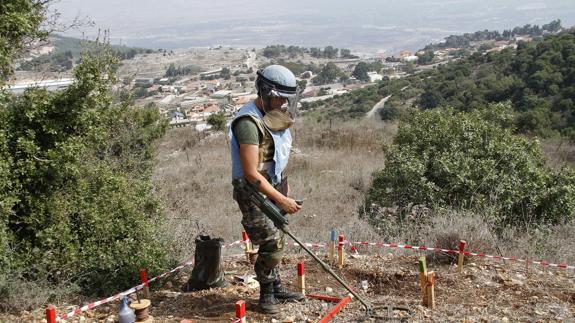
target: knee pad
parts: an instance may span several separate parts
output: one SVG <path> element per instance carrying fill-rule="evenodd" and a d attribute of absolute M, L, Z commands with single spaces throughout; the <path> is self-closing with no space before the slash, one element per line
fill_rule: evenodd
<path fill-rule="evenodd" d="M 258 252 L 258 260 L 266 269 L 271 270 L 277 266 L 281 261 L 283 254 L 283 243 L 277 240 L 273 240 L 260 245 Z"/>

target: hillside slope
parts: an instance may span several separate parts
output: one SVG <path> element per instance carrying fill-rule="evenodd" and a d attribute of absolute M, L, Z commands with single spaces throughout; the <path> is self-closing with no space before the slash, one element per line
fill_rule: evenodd
<path fill-rule="evenodd" d="M 485 106 L 491 102 L 511 101 L 517 113 L 515 125 L 521 133 L 549 136 L 560 134 L 574 138 L 575 126 L 575 29 L 556 35 L 549 35 L 541 41 L 519 42 L 516 50 L 511 48 L 485 54 L 477 53 L 467 58 L 458 60 L 420 73 L 396 80 L 385 80 L 376 85 L 355 91 L 320 102 L 309 104 L 305 108 L 313 111 L 312 115 L 323 118 L 348 118 L 361 117 L 385 96 L 393 95 L 385 108 L 404 110 L 412 107 L 426 109 L 450 106 L 462 111 L 466 111 Z"/>

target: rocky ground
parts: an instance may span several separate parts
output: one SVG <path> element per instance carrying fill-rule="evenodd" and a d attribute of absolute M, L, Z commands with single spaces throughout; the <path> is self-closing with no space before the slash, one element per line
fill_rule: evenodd
<path fill-rule="evenodd" d="M 453 264 L 431 264 L 428 269 L 437 272 L 436 293 L 436 310 L 431 310 L 421 305 L 417 262 L 420 255 L 394 250 L 366 256 L 366 250 L 359 250 L 365 254 L 348 258 L 342 269 L 332 264 L 335 271 L 366 300 L 379 309 L 375 313 L 380 317 L 366 317 L 363 305 L 354 299 L 332 322 L 373 322 L 377 321 L 432 322 L 575 322 L 575 273 L 538 267 L 526 267 L 517 263 L 494 262 L 481 259 L 469 259 L 462 273 L 457 273 Z M 155 322 L 180 322 L 186 319 L 195 322 L 230 322 L 234 317 L 234 303 L 239 300 L 246 300 L 248 322 L 315 322 L 325 315 L 335 304 L 313 299 L 298 303 L 285 304 L 281 313 L 273 317 L 259 313 L 257 309 L 258 287 L 236 282 L 235 277 L 252 274 L 252 267 L 242 254 L 225 256 L 223 264 L 227 280 L 232 283 L 227 287 L 191 293 L 181 293 L 180 288 L 187 279 L 190 269 L 179 273 L 157 284 L 152 285 L 152 314 Z M 307 292 L 342 297 L 348 293 L 316 263 L 302 252 L 292 249 L 284 259 L 281 269 L 283 280 L 290 289 L 294 289 L 297 276 L 296 267 L 297 262 L 305 262 Z M 117 303 L 104 305 L 68 320 L 68 322 L 116 322 Z M 0 316 L 1 322 L 18 322 L 43 321 L 42 309 L 34 312 Z M 410 312 L 398 311 L 387 312 L 386 305 L 408 308 Z M 359 288 L 362 280 L 369 281 L 366 291 Z M 73 307 L 59 306 L 58 312 L 70 311 Z"/>

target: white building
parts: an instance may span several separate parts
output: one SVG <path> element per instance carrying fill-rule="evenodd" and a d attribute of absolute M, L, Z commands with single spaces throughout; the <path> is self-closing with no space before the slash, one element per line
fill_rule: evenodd
<path fill-rule="evenodd" d="M 420 58 L 419 57 L 415 55 L 413 55 L 409 56 L 403 57 L 403 61 L 408 62 L 418 62 L 416 61 Z"/>
<path fill-rule="evenodd" d="M 383 78 L 384 77 L 376 72 L 369 72 L 367 73 L 371 83 L 382 80 Z"/>
<path fill-rule="evenodd" d="M 63 79 L 58 79 L 38 81 L 28 81 L 16 83 L 12 85 L 7 85 L 7 90 L 15 94 L 22 94 L 26 89 L 38 87 L 39 88 L 44 88 L 49 91 L 55 91 L 64 89 L 68 87 L 74 83 L 75 79 L 71 78 L 61 78 Z"/>

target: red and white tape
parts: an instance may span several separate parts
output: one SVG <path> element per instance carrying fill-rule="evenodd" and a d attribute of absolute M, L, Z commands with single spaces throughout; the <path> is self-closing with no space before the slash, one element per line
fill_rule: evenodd
<path fill-rule="evenodd" d="M 460 254 L 461 252 L 458 250 L 445 249 L 436 247 L 418 246 L 406 245 L 391 243 L 367 242 L 353 242 L 346 239 L 342 244 L 349 245 L 354 253 L 358 253 L 357 248 L 353 245 L 375 246 L 377 247 L 396 248 L 427 251 L 451 253 L 454 254 Z M 471 256 L 487 258 L 498 260 L 513 261 L 538 265 L 546 267 L 552 267 L 570 270 L 575 270 L 575 266 L 573 265 L 551 263 L 543 260 L 539 261 L 535 261 L 527 259 L 523 259 L 515 257 L 510 257 L 489 255 L 484 253 L 477 253 L 464 251 L 463 254 L 467 256 Z M 309 247 L 326 248 L 326 243 L 303 243 Z M 298 243 L 289 243 L 288 246 L 298 246 Z"/>
<path fill-rule="evenodd" d="M 144 288 L 144 284 L 142 283 L 127 290 L 112 296 L 83 306 L 75 309 L 73 311 L 61 315 L 56 318 L 56 322 L 68 319 L 83 312 L 93 309 L 98 306 L 108 303 L 121 298 L 121 297 L 129 295 L 136 292 L 141 289 Z M 188 261 L 175 268 L 171 270 L 154 277 L 148 280 L 148 283 L 150 283 L 165 277 L 193 264 L 193 261 Z M 242 241 L 238 240 L 228 244 L 221 247 L 227 248 L 242 244 Z"/>
<path fill-rule="evenodd" d="M 315 248 L 326 248 L 327 244 L 323 243 L 303 243 L 306 247 Z M 294 242 L 290 242 L 289 244 L 288 242 L 288 246 L 292 247 L 296 246 L 299 246 L 299 244 Z"/>
<path fill-rule="evenodd" d="M 57 317 L 56 320 L 58 322 L 62 320 L 65 320 L 81 313 L 92 309 L 96 307 L 110 302 L 133 293 L 143 288 L 145 284 L 140 284 L 125 291 L 112 296 L 105 299 L 88 304 L 78 308 L 68 313 L 63 314 Z"/>
<path fill-rule="evenodd" d="M 518 262 L 529 263 L 539 265 L 546 267 L 552 267 L 566 269 L 571 270 L 575 270 L 575 266 L 564 264 L 560 264 L 550 263 L 546 261 L 535 261 L 513 257 L 496 256 L 490 255 L 483 253 L 476 253 L 465 251 L 464 250 L 463 254 L 471 256 L 488 258 L 498 260 L 514 261 Z M 417 250 L 439 252 L 443 252 L 448 253 L 457 254 L 463 253 L 457 250 L 445 249 L 436 247 L 418 246 L 407 245 L 388 243 L 360 242 L 353 242 L 354 244 L 368 246 L 408 249 Z M 347 243 L 351 243 L 348 240 Z"/>
<path fill-rule="evenodd" d="M 406 245 L 391 243 L 369 242 L 353 242 L 346 240 L 342 244 L 351 246 L 352 250 L 357 253 L 357 248 L 353 245 L 373 246 L 383 248 L 395 248 L 417 250 L 425 251 L 442 252 L 456 254 L 462 253 L 459 250 L 444 249 L 436 247 L 418 246 Z M 118 294 L 80 307 L 68 313 L 60 315 L 56 319 L 57 322 L 70 318 L 81 313 L 92 309 L 96 307 L 110 302 L 133 293 L 143 288 L 145 284 L 138 285 Z M 550 263 L 546 261 L 535 261 L 513 257 L 495 256 L 482 253 L 476 253 L 464 251 L 463 254 L 467 256 L 471 256 L 487 258 L 498 260 L 513 261 L 563 269 L 570 270 L 575 270 L 575 266 L 571 265 Z M 171 270 L 149 279 L 149 283 L 165 277 L 182 269 L 193 264 L 193 261 L 189 261 Z M 320 248 L 326 248 L 328 244 L 322 243 L 304 243 L 305 247 Z M 223 248 L 227 248 L 244 245 L 246 241 L 238 240 L 223 246 Z M 299 246 L 298 243 L 290 242 L 287 246 Z"/>

